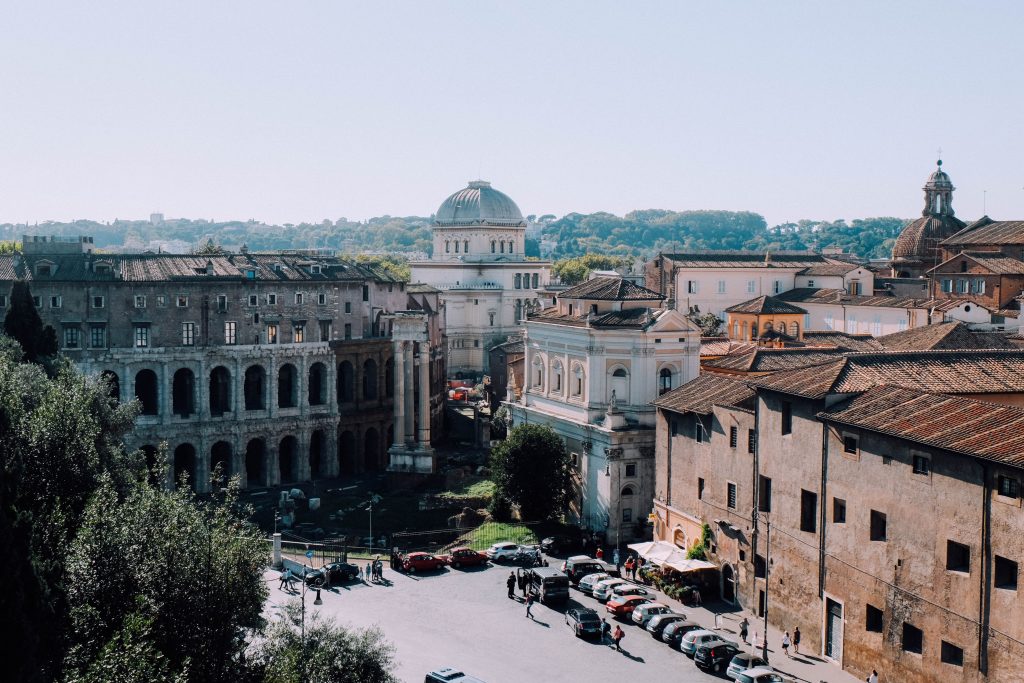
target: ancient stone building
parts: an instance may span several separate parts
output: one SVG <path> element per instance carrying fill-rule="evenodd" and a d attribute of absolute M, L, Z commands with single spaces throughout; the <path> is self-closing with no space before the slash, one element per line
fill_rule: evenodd
<path fill-rule="evenodd" d="M 24 239 L 24 254 L 0 256 L 0 282 L 6 282 L 0 305 L 7 306 L 10 284 L 16 279 L 27 280 L 42 319 L 56 329 L 62 352 L 87 372 L 105 374 L 120 400 L 138 399 L 142 410 L 128 444 L 152 454 L 166 442 L 175 482 L 187 472 L 197 491 L 209 490 L 211 472 L 240 476 L 244 487 L 263 486 L 385 468 L 392 439 L 395 375 L 389 314 L 410 309 L 423 318 L 430 348 L 430 421 L 437 427 L 442 413 L 444 367 L 442 310 L 436 289 L 396 281 L 377 271 L 321 253 L 247 253 L 185 256 L 157 254 L 94 254 L 90 238 L 69 239 L 30 237 Z"/>

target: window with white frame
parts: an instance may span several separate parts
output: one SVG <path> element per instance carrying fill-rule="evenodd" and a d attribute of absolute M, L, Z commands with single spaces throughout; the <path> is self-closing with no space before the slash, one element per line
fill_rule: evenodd
<path fill-rule="evenodd" d="M 224 330 L 225 344 L 230 345 L 235 345 L 237 342 L 237 323 L 233 321 L 226 321 L 224 324 Z"/>
<path fill-rule="evenodd" d="M 572 392 L 575 397 L 582 397 L 584 390 L 584 384 L 585 378 L 583 369 L 581 365 L 578 364 L 574 366 L 573 373 L 573 381 Z"/>
<path fill-rule="evenodd" d="M 167 307 L 167 295 L 158 295 L 155 297 L 156 301 L 156 305 L 159 307 Z"/>
<path fill-rule="evenodd" d="M 695 294 L 699 293 L 699 282 L 695 280 L 687 280 L 687 293 L 691 294 Z"/>
<path fill-rule="evenodd" d="M 304 324 L 294 324 L 293 329 L 293 343 L 304 343 Z"/>
<path fill-rule="evenodd" d="M 94 324 L 90 326 L 90 348 L 106 348 L 106 329 L 105 325 Z"/>
<path fill-rule="evenodd" d="M 267 324 L 267 344 L 278 344 L 278 324 Z"/>
<path fill-rule="evenodd" d="M 327 295 L 324 293 L 318 293 L 318 297 L 317 301 L 318 305 L 326 305 L 327 303 Z"/>
<path fill-rule="evenodd" d="M 756 289 L 756 280 L 748 280 L 746 288 L 747 293 L 755 293 Z"/>
<path fill-rule="evenodd" d="M 195 346 L 195 332 L 196 326 L 194 322 L 184 322 L 181 327 L 182 331 L 182 346 Z"/>
<path fill-rule="evenodd" d="M 250 307 L 254 307 L 258 306 L 258 295 L 254 294 L 250 294 L 248 297 L 248 304 Z"/>
<path fill-rule="evenodd" d="M 717 285 L 717 291 L 720 295 L 726 293 L 726 280 L 718 280 Z"/>
<path fill-rule="evenodd" d="M 134 346 L 137 348 L 145 348 L 149 347 L 149 325 L 136 325 L 134 329 Z"/>
<path fill-rule="evenodd" d="M 80 346 L 80 328 L 72 326 L 64 327 L 64 337 L 63 341 L 64 348 L 71 349 L 78 349 Z"/>
<path fill-rule="evenodd" d="M 216 301 L 217 303 L 217 310 L 221 312 L 226 312 L 228 309 L 228 299 L 226 295 L 217 295 Z"/>
<path fill-rule="evenodd" d="M 176 306 L 179 308 L 187 308 L 189 300 L 187 296 L 181 295 L 176 297 Z"/>
<path fill-rule="evenodd" d="M 53 308 L 58 309 L 62 307 L 62 298 L 60 295 L 50 296 L 50 307 Z"/>
<path fill-rule="evenodd" d="M 277 305 L 277 293 L 270 293 L 266 295 L 268 305 Z"/>
<path fill-rule="evenodd" d="M 142 295 L 134 295 L 134 308 L 146 308 L 146 296 Z"/>
<path fill-rule="evenodd" d="M 664 394 L 672 389 L 673 374 L 671 368 L 662 368 L 659 373 L 659 394 Z"/>
<path fill-rule="evenodd" d="M 304 298 L 304 294 L 301 292 L 296 292 L 294 296 L 294 302 L 297 306 L 303 304 Z"/>

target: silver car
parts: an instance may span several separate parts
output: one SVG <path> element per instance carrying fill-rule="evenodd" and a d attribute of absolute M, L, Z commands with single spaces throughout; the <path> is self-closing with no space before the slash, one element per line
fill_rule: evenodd
<path fill-rule="evenodd" d="M 612 589 L 616 586 L 628 583 L 622 579 L 615 578 L 611 578 L 602 581 L 595 585 L 592 596 L 603 603 L 611 598 Z"/>
<path fill-rule="evenodd" d="M 763 667 L 770 671 L 772 668 L 766 665 L 766 662 L 758 655 L 744 652 L 740 652 L 733 657 L 726 671 L 726 677 L 732 680 L 736 680 L 736 674 L 758 667 Z"/>
<path fill-rule="evenodd" d="M 770 667 L 759 667 L 738 673 L 735 679 L 736 683 L 790 683 L 788 680 L 777 673 Z"/>
<path fill-rule="evenodd" d="M 726 643 L 735 644 L 725 640 L 721 636 L 721 635 L 712 631 L 702 629 L 685 634 L 680 641 L 680 650 L 689 657 L 693 658 L 697 648 L 706 644 L 716 641 L 721 641 Z"/>

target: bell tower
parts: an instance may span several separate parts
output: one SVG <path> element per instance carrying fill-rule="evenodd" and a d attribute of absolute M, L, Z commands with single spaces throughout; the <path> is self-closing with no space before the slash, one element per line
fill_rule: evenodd
<path fill-rule="evenodd" d="M 955 189 L 947 173 L 942 170 L 942 162 L 940 158 L 937 162 L 937 169 L 929 177 L 923 189 L 925 193 L 925 205 L 922 216 L 954 216 L 952 205 L 952 194 Z"/>

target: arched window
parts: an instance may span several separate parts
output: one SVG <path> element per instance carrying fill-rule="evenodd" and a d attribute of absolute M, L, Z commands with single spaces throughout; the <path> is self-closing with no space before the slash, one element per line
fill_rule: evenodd
<path fill-rule="evenodd" d="M 503 240 L 500 244 L 500 253 L 504 254 L 505 252 L 505 243 Z"/>
<path fill-rule="evenodd" d="M 752 323 L 751 324 L 751 339 L 757 339 L 758 337 L 758 326 L 756 322 Z"/>
<path fill-rule="evenodd" d="M 562 394 L 562 363 L 557 359 L 552 362 L 551 379 L 551 391 L 558 394 Z"/>
<path fill-rule="evenodd" d="M 159 393 L 157 376 L 154 371 L 147 369 L 143 369 L 136 374 L 135 379 L 135 395 L 141 404 L 141 415 L 157 415 L 159 411 L 159 402 L 158 397 Z"/>
<path fill-rule="evenodd" d="M 541 389 L 543 388 L 544 380 L 544 366 L 543 361 L 540 356 L 535 356 L 532 363 L 533 372 L 532 375 L 532 384 L 534 388 Z"/>
<path fill-rule="evenodd" d="M 521 289 L 522 285 L 521 274 L 516 273 L 514 277 L 514 289 Z"/>
<path fill-rule="evenodd" d="M 672 389 L 672 371 L 668 368 L 662 368 L 659 374 L 659 394 L 664 394 Z"/>
<path fill-rule="evenodd" d="M 532 287 L 533 289 L 537 289 L 539 284 L 539 276 L 537 273 L 533 273 L 535 274 L 532 274 Z"/>
<path fill-rule="evenodd" d="M 764 334 L 768 334 L 773 331 L 773 322 L 769 321 L 765 323 L 764 328 Z"/>
<path fill-rule="evenodd" d="M 455 242 L 455 253 L 459 253 L 460 249 L 460 243 L 457 239 Z"/>
<path fill-rule="evenodd" d="M 629 392 L 629 375 L 626 369 L 619 367 L 612 372 L 608 386 L 608 393 L 606 400 L 610 403 L 613 394 L 617 403 L 621 405 L 624 404 L 628 405 L 630 401 Z"/>
<path fill-rule="evenodd" d="M 308 374 L 308 401 L 309 405 L 323 405 L 327 400 L 326 368 L 322 363 L 316 362 L 310 368 Z"/>
<path fill-rule="evenodd" d="M 468 253 L 469 251 L 469 243 L 466 239 L 463 243 L 463 249 L 464 253 Z"/>
<path fill-rule="evenodd" d="M 795 339 L 799 339 L 799 326 L 797 322 L 792 322 L 790 325 L 790 336 Z"/>
<path fill-rule="evenodd" d="M 621 491 L 620 496 L 624 498 L 634 496 L 634 491 L 631 486 L 625 486 Z"/>
<path fill-rule="evenodd" d="M 290 364 L 285 364 L 278 370 L 278 408 L 292 408 L 297 406 L 298 400 L 298 380 L 297 371 L 294 365 Z"/>
<path fill-rule="evenodd" d="M 363 398 L 367 400 L 376 400 L 378 395 L 377 380 L 377 364 L 373 359 L 369 359 L 364 363 L 363 370 Z"/>
<path fill-rule="evenodd" d="M 490 244 L 491 252 L 492 254 L 497 252 L 496 251 L 496 241 L 492 240 Z"/>
<path fill-rule="evenodd" d="M 339 404 L 354 401 L 354 370 L 352 364 L 346 360 L 339 365 L 337 382 L 338 400 Z"/>
<path fill-rule="evenodd" d="M 209 407 L 211 416 L 215 417 L 223 415 L 231 411 L 231 378 L 230 373 L 226 367 L 222 366 L 218 366 L 211 371 L 209 378 Z"/>
<path fill-rule="evenodd" d="M 513 241 L 509 241 L 508 246 L 509 244 L 509 253 L 514 253 L 514 243 Z"/>
<path fill-rule="evenodd" d="M 246 369 L 244 377 L 244 388 L 245 410 L 261 410 L 265 409 L 265 405 L 264 390 L 266 373 L 263 367 L 258 365 L 253 365 Z"/>
<path fill-rule="evenodd" d="M 578 397 L 582 397 L 584 393 L 585 383 L 585 376 L 584 371 L 581 365 L 578 364 L 573 367 L 572 391 L 572 395 Z"/>
<path fill-rule="evenodd" d="M 450 241 L 445 241 L 445 251 L 446 253 L 450 253 Z"/>
<path fill-rule="evenodd" d="M 190 369 L 182 368 L 174 372 L 172 384 L 172 410 L 173 414 L 187 418 L 195 412 L 194 382 L 194 374 Z"/>

